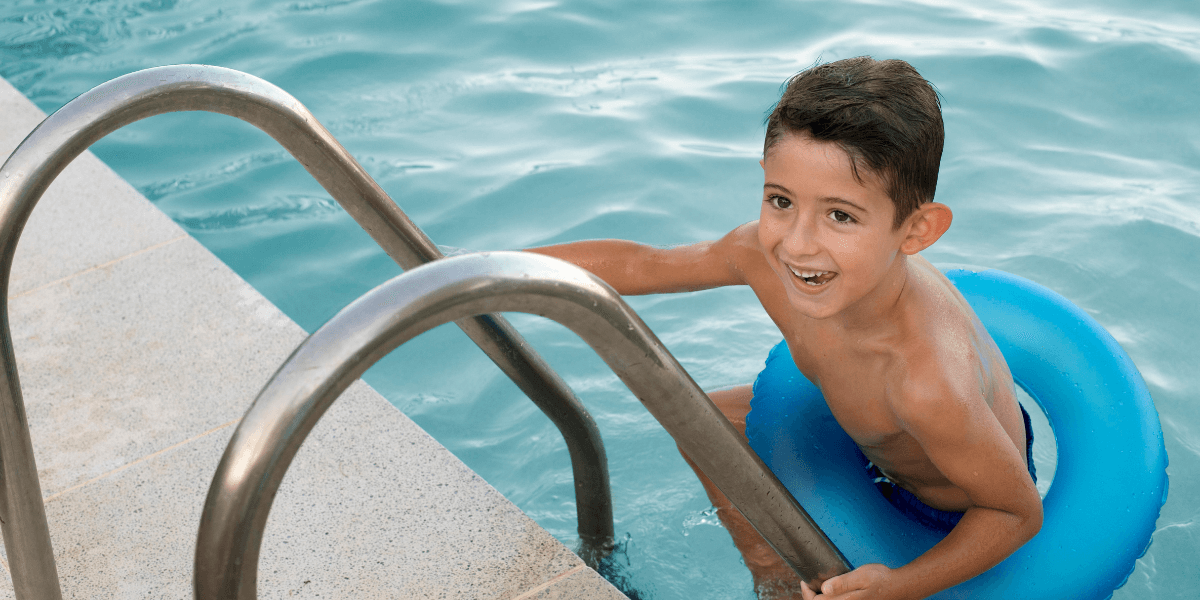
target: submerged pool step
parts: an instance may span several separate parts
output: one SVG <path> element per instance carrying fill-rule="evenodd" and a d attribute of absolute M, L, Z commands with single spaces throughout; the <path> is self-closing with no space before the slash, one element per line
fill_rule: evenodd
<path fill-rule="evenodd" d="M 302 330 L 90 153 L 78 158 L 53 184 L 35 210 L 18 247 L 9 296 L 14 344 L 64 598 L 190 598 L 193 555 L 201 506 L 218 461 L 238 419 L 272 373 L 305 336 Z M 259 582 L 260 597 L 624 598 L 618 591 L 360 380 L 335 404 L 301 449 L 277 496 L 264 537 Z M 0 78 L 0 155 L 5 157 L 45 115 Z M 14 597 L 6 553 L 0 583 L 0 598 Z"/>

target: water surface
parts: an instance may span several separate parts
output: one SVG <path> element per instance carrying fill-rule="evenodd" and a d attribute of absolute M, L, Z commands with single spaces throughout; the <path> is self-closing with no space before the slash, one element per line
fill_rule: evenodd
<path fill-rule="evenodd" d="M 909 60 L 943 95 L 947 137 L 938 196 L 956 212 L 952 230 L 925 254 L 931 261 L 1000 268 L 1040 282 L 1079 304 L 1111 331 L 1141 369 L 1159 409 L 1170 457 L 1171 493 L 1150 550 L 1117 598 L 1192 598 L 1199 554 L 1200 390 L 1200 283 L 1200 124 L 1194 104 L 1200 77 L 1200 19 L 1192 2 L 899 1 L 803 2 L 505 2 L 14 0 L 0 8 L 0 73 L 48 112 L 103 81 L 138 69 L 166 64 L 206 63 L 244 70 L 277 84 L 303 101 L 438 244 L 472 250 L 507 249 L 586 238 L 621 237 L 661 246 L 715 238 L 758 215 L 762 121 L 787 77 L 814 63 L 865 54 Z M 225 116 L 175 113 L 128 126 L 95 146 L 96 153 L 306 329 L 312 331 L 352 299 L 400 271 L 288 155 L 263 133 Z M 624 574 L 630 589 L 647 598 L 751 598 L 749 576 L 671 440 L 581 341 L 556 324 L 518 315 L 513 321 L 577 391 L 596 417 L 609 449 Z M 573 492 L 566 449 L 554 427 L 456 330 L 444 327 L 414 340 L 367 374 L 369 382 L 559 539 L 575 544 Z M 703 387 L 749 383 L 779 335 L 746 289 L 724 289 L 693 294 L 634 298 L 630 301 Z"/>

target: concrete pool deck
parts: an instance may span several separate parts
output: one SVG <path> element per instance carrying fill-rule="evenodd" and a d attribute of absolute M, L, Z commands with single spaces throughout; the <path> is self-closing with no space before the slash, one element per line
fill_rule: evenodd
<path fill-rule="evenodd" d="M 303 330 L 90 153 L 83 154 L 60 175 L 36 207 L 18 246 L 9 291 L 9 313 L 20 378 L 64 598 L 190 598 L 192 562 L 201 508 L 217 463 L 240 417 L 274 371 L 306 336 Z M 624 598 L 624 596 L 361 380 L 330 409 L 301 448 L 277 495 L 263 541 L 258 586 L 262 598 Z M 0 78 L 0 156 L 5 158 L 46 115 L 9 84 Z M 0 565 L 0 599 L 15 597 L 5 554 Z"/>

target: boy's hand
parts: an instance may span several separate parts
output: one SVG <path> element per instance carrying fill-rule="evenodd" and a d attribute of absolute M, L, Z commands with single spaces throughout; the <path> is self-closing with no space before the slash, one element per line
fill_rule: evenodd
<path fill-rule="evenodd" d="M 806 585 L 801 586 L 804 600 L 882 600 L 892 598 L 899 598 L 903 596 L 893 575 L 893 571 L 882 564 L 867 564 L 848 573 L 829 579 L 822 584 L 820 594 L 813 591 Z"/>

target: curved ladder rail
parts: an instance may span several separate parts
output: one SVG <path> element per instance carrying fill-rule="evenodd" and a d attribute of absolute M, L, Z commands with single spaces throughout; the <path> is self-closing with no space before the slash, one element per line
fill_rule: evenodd
<path fill-rule="evenodd" d="M 11 576 L 18 599 L 59 600 L 61 595 L 19 382 L 8 321 L 7 292 L 16 243 L 35 205 L 55 177 L 77 156 L 102 137 L 132 122 L 162 113 L 182 111 L 217 112 L 242 119 L 263 130 L 290 152 L 402 268 L 407 269 L 443 257 L 439 250 L 301 103 L 271 83 L 238 71 L 204 65 L 181 65 L 143 70 L 111 80 L 77 97 L 43 121 L 18 147 L 0 169 L 0 362 L 0 517 Z M 500 316 L 484 315 L 456 323 L 547 415 L 565 436 L 572 463 L 584 560 L 604 555 L 612 547 L 613 535 L 611 500 L 605 451 L 594 421 L 568 387 Z"/>
<path fill-rule="evenodd" d="M 307 435 L 340 394 L 369 367 L 401 344 L 440 324 L 474 314 L 509 311 L 526 312 L 551 318 L 575 332 L 597 352 L 679 444 L 797 573 L 808 581 L 821 581 L 850 569 L 846 560 L 650 330 L 612 288 L 583 269 L 549 257 L 514 251 L 452 257 L 398 275 L 350 304 L 301 344 L 276 372 L 240 422 L 221 459 L 203 509 L 198 537 L 194 577 L 194 597 L 205 600 L 251 600 L 256 599 L 257 567 L 265 523 L 281 480 Z"/>

